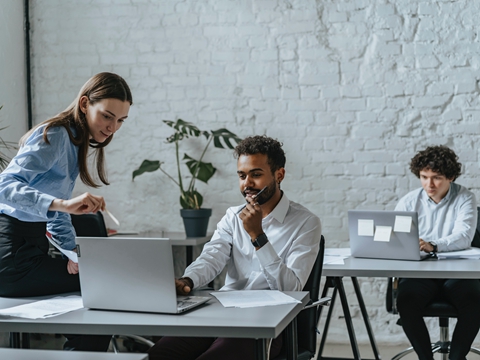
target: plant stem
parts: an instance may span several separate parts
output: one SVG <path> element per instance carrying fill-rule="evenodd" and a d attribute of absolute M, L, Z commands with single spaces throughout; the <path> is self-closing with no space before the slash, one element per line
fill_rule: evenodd
<path fill-rule="evenodd" d="M 178 174 L 178 185 L 179 185 L 182 196 L 184 197 L 184 193 L 182 180 L 181 173 L 180 165 L 179 152 L 179 146 L 178 141 L 179 140 L 175 141 L 176 153 L 177 168 Z"/>
<path fill-rule="evenodd" d="M 181 187 L 181 186 L 177 181 L 176 179 L 171 176 L 164 170 L 160 167 L 159 170 L 161 171 L 169 178 L 178 186 Z"/>
<path fill-rule="evenodd" d="M 195 180 L 197 175 L 198 168 L 205 154 L 208 147 L 213 139 L 213 135 L 211 135 L 198 161 L 193 173 L 195 175 L 193 175 L 188 188 L 188 191 L 193 191 L 194 187 Z"/>

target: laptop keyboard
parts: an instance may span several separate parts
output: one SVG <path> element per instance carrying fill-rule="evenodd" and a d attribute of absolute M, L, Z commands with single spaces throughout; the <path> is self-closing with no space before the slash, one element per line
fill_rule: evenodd
<path fill-rule="evenodd" d="M 177 300 L 177 309 L 179 309 L 179 310 L 187 308 L 197 303 L 198 301 L 193 300 L 188 297 L 181 300 Z"/>

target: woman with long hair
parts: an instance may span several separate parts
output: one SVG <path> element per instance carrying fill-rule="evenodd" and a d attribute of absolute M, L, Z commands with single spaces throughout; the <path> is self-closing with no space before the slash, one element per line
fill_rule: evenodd
<path fill-rule="evenodd" d="M 84 84 L 75 100 L 61 113 L 39 124 L 24 135 L 20 141 L 20 149 L 9 165 L 0 175 L 0 297 L 37 296 L 79 291 L 78 265 L 70 260 L 49 257 L 48 253 L 49 243 L 46 237 L 47 230 L 55 242 L 63 249 L 70 250 L 75 249 L 75 232 L 69 214 L 83 214 L 106 209 L 103 197 L 88 193 L 72 198 L 72 192 L 78 175 L 84 184 L 95 188 L 99 187 L 96 177 L 104 184 L 109 185 L 104 165 L 104 150 L 127 117 L 132 101 L 131 91 L 123 78 L 115 74 L 104 72 L 92 77 Z M 94 153 L 96 176 L 92 176 L 88 165 L 89 151 Z"/>

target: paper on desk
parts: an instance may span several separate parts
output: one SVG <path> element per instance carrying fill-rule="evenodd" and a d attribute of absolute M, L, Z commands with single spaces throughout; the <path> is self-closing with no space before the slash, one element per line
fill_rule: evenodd
<path fill-rule="evenodd" d="M 0 315 L 27 318 L 31 319 L 46 318 L 55 316 L 79 309 L 83 308 L 83 304 L 81 296 L 75 295 L 63 297 L 57 297 L 49 299 L 37 301 L 30 303 L 9 308 L 0 309 Z"/>
<path fill-rule="evenodd" d="M 333 256 L 324 256 L 323 264 L 338 265 L 344 265 L 344 259 L 347 257 Z"/>
<path fill-rule="evenodd" d="M 360 219 L 358 219 L 358 236 L 374 236 L 374 220 Z"/>
<path fill-rule="evenodd" d="M 392 227 L 390 226 L 376 226 L 374 238 L 373 240 L 375 241 L 379 241 L 388 242 L 390 241 L 391 231 L 392 233 Z"/>
<path fill-rule="evenodd" d="M 71 260 L 76 263 L 78 263 L 78 257 L 76 252 L 69 250 L 62 249 L 53 239 L 50 234 L 46 234 L 46 236 L 50 243 L 63 254 L 69 258 Z"/>
<path fill-rule="evenodd" d="M 325 251 L 324 255 L 323 264 L 338 265 L 343 265 L 344 263 L 344 259 L 345 259 L 351 256 L 351 249 L 349 248 L 326 248 Z"/>
<path fill-rule="evenodd" d="M 326 248 L 325 251 L 324 255 L 327 256 L 338 256 L 346 258 L 347 257 L 351 256 L 351 249 L 349 248 Z"/>
<path fill-rule="evenodd" d="M 230 307 L 247 308 L 254 307 L 278 305 L 296 303 L 301 303 L 301 301 L 295 299 L 277 290 L 241 290 L 239 291 L 222 291 L 214 292 L 210 293 L 217 298 L 224 307 Z"/>
<path fill-rule="evenodd" d="M 401 216 L 397 215 L 395 218 L 394 228 L 394 232 L 401 232 L 410 233 L 411 230 L 412 218 L 411 216 Z"/>
<path fill-rule="evenodd" d="M 480 259 L 480 248 L 470 248 L 464 250 L 449 252 L 445 252 L 437 253 L 438 260 L 439 259 L 456 259 L 454 258 L 461 259 Z"/>

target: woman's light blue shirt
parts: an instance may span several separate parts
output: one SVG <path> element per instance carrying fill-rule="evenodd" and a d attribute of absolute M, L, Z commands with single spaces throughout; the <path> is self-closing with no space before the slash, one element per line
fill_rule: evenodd
<path fill-rule="evenodd" d="M 70 199 L 79 173 L 78 158 L 78 147 L 71 142 L 66 129 L 62 126 L 50 128 L 47 134 L 50 145 L 43 140 L 43 125 L 33 132 L 7 167 L 0 175 L 0 212 L 26 222 L 47 222 L 47 229 L 55 240 L 62 248 L 72 250 L 75 246 L 75 231 L 72 225 L 70 215 L 62 212 L 48 211 L 53 199 Z"/>

